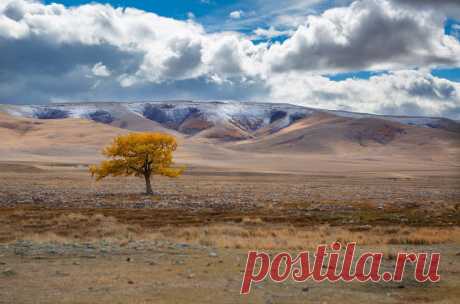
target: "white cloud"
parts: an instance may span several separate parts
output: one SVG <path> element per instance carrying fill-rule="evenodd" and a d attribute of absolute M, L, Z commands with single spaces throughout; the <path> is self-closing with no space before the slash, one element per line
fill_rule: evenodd
<path fill-rule="evenodd" d="M 254 29 L 258 27 L 265 28 L 272 26 L 293 29 L 293 27 L 299 25 L 292 22 L 295 20 L 305 20 L 305 16 L 309 14 L 315 14 L 319 13 L 316 9 L 322 10 L 327 9 L 332 3 L 336 4 L 344 1 L 337 1 L 311 0 L 253 0 L 249 1 L 243 1 L 245 9 L 243 12 L 244 18 L 234 19 L 230 18 L 224 22 L 219 17 L 210 19 L 214 21 L 207 25 L 214 31 L 231 30 L 242 30 Z"/>
<path fill-rule="evenodd" d="M 101 77 L 107 77 L 111 75 L 111 74 L 107 67 L 100 62 L 96 64 L 95 64 L 92 69 L 92 73 L 96 76 Z"/>
<path fill-rule="evenodd" d="M 255 38 L 269 38 L 267 39 L 283 36 L 290 36 L 295 32 L 291 30 L 284 30 L 282 31 L 275 29 L 276 28 L 272 26 L 267 29 L 259 28 L 258 27 L 255 31 L 254 29 Z"/>
<path fill-rule="evenodd" d="M 460 113 L 449 113 L 460 110 L 460 83 L 458 83 L 435 77 L 425 71 L 404 70 L 371 77 L 370 79 L 348 79 L 341 81 L 332 81 L 322 76 L 303 76 L 296 73 L 270 78 L 271 98 L 278 100 L 282 100 L 309 106 L 371 113 L 390 114 L 401 114 L 440 116 L 450 115 L 452 117 L 460 118 Z"/>
<path fill-rule="evenodd" d="M 244 13 L 242 10 L 236 10 L 238 11 L 233 11 L 229 13 L 229 17 L 233 19 L 241 19 L 239 18 L 243 17 Z"/>
<path fill-rule="evenodd" d="M 309 16 L 306 20 L 304 25 L 299 26 L 291 38 L 280 44 L 276 44 L 267 51 L 266 63 L 273 71 L 284 72 L 293 70 L 304 71 L 317 71 L 321 73 L 330 73 L 350 70 L 375 69 L 397 69 L 417 67 L 444 66 L 458 65 L 460 58 L 460 44 L 458 40 L 444 33 L 443 23 L 444 19 L 434 12 L 410 10 L 392 5 L 390 1 L 380 0 L 354 1 L 350 6 L 331 9 L 318 16 Z"/>

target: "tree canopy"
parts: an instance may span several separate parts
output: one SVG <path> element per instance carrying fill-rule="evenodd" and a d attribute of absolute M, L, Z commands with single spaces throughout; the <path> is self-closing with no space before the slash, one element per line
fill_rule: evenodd
<path fill-rule="evenodd" d="M 142 133 L 132 133 L 125 135 L 121 135 L 115 138 L 112 143 L 103 150 L 103 155 L 111 159 L 102 161 L 98 166 L 94 165 L 90 167 L 91 174 L 96 177 L 96 180 L 100 180 L 108 176 L 128 176 L 133 175 L 145 178 L 147 195 L 153 193 L 150 182 L 151 175 L 161 175 L 171 177 L 175 177 L 180 176 L 184 169 L 172 167 L 173 163 L 173 153 L 177 147 L 177 143 L 175 137 L 164 133 L 157 133 L 146 132 Z"/>

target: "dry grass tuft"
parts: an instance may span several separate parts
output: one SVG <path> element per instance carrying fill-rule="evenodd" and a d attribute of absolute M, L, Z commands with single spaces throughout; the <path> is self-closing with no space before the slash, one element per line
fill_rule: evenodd
<path fill-rule="evenodd" d="M 21 239 L 48 242 L 46 241 L 66 242 L 75 240 L 82 241 L 90 241 L 102 239 L 117 241 L 121 240 L 132 239 L 136 236 L 140 236 L 142 232 L 141 227 L 134 225 L 126 225 L 118 222 L 116 218 L 100 214 L 96 214 L 88 216 L 78 213 L 71 213 L 67 214 L 62 214 L 56 217 L 46 219 L 42 218 L 32 218 L 22 219 L 19 224 L 22 228 L 17 230 L 17 225 L 2 224 L 3 231 L 8 233 L 9 237 L 6 241 L 13 241 Z M 14 216 L 20 215 L 23 211 L 18 211 Z"/>
<path fill-rule="evenodd" d="M 406 228 L 399 233 L 393 236 L 389 239 L 387 241 L 388 244 L 397 245 L 397 244 L 406 245 L 431 245 L 452 242 L 458 242 L 460 239 L 460 231 L 459 227 L 442 229 L 440 228 L 430 228 L 424 227 L 422 228 L 414 228 L 410 229 Z"/>
<path fill-rule="evenodd" d="M 336 241 L 343 243 L 355 242 L 359 245 L 430 245 L 444 243 L 460 243 L 460 227 L 441 228 L 433 227 L 409 227 L 391 226 L 387 227 L 366 225 L 354 227 L 346 227 L 325 225 L 302 227 L 296 227 L 286 224 L 270 224 L 257 217 L 244 217 L 240 223 L 225 223 L 196 226 L 179 226 L 173 225 L 158 227 L 144 227 L 140 225 L 123 223 L 116 218 L 98 213 L 92 214 L 79 213 L 75 211 L 71 213 L 63 213 L 53 216 L 45 216 L 41 214 L 24 214 L 24 210 L 18 210 L 0 220 L 0 242 L 6 243 L 22 239 L 28 239 L 59 242 L 80 241 L 88 242 L 102 240 L 114 241 L 122 243 L 130 240 L 157 239 L 197 244 L 222 248 L 261 249 L 313 249 L 319 244 L 329 244 Z M 387 258 L 392 258 L 390 252 Z"/>
<path fill-rule="evenodd" d="M 264 249 L 307 249 L 314 248 L 319 244 L 329 244 L 336 241 L 343 243 L 355 242 L 359 245 L 411 244 L 416 245 L 426 245 L 453 242 L 460 243 L 460 228 L 443 229 L 439 228 L 406 228 L 402 230 L 398 227 L 388 228 L 375 227 L 368 230 L 350 231 L 342 227 L 332 227 L 325 225 L 314 228 L 298 228 L 282 226 L 277 228 L 259 224 L 251 227 L 247 225 L 238 225 L 222 224 L 213 226 L 180 228 L 176 227 L 164 227 L 148 235 L 151 237 L 198 244 L 223 248 Z M 402 232 L 400 240 L 388 234 L 388 229 L 393 229 Z M 389 252 L 386 257 L 390 260 L 394 254 Z M 393 240 L 399 240 L 398 244 Z"/>

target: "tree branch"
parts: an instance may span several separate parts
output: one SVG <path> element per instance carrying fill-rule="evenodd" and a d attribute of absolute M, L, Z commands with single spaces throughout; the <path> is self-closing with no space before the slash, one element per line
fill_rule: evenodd
<path fill-rule="evenodd" d="M 128 166 L 130 169 L 138 173 L 143 174 L 144 172 L 140 169 L 130 166 Z"/>

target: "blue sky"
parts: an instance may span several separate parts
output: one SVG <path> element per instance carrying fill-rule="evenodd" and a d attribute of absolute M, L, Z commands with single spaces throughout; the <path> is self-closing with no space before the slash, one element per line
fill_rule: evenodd
<path fill-rule="evenodd" d="M 103 1 L 83 0 L 57 0 L 55 1 L 45 0 L 44 3 L 59 3 L 69 6 L 76 6 L 95 2 L 105 4 L 109 4 L 115 7 L 133 7 L 158 14 L 162 16 L 185 20 L 189 17 L 189 13 L 193 14 L 198 22 L 204 25 L 209 31 L 230 30 L 237 30 L 246 33 L 250 33 L 259 26 L 269 26 L 271 19 L 281 11 L 287 11 L 294 12 L 307 9 L 311 13 L 319 13 L 330 7 L 335 3 L 340 2 L 335 0 L 308 0 L 304 1 L 292 0 L 285 0 L 282 6 L 280 1 L 268 0 L 172 0 L 165 1 L 159 0 L 146 0 L 142 1 L 134 0 L 107 0 Z M 228 18 L 230 13 L 236 11 L 240 11 L 244 12 L 245 16 L 239 20 Z"/>
<path fill-rule="evenodd" d="M 460 119 L 460 0 L 425 1 L 395 0 L 171 0 L 167 1 L 153 0 L 0 0 L 0 103 L 30 104 L 51 102 L 180 99 L 262 101 L 285 102 L 313 107 L 384 114 L 445 116 Z M 133 7 L 139 10 L 116 10 L 120 7 Z"/>
<path fill-rule="evenodd" d="M 170 0 L 166 1 L 158 0 L 146 0 L 142 1 L 136 0 L 110 0 L 106 1 L 99 1 L 99 3 L 105 4 L 109 4 L 115 7 L 135 7 L 147 11 L 153 12 L 163 16 L 172 17 L 178 19 L 187 19 L 187 12 L 193 12 L 198 17 L 210 15 L 219 11 L 224 7 L 228 9 L 237 4 L 237 1 L 232 1 L 214 0 L 210 1 L 192 0 Z M 73 6 L 95 2 L 96 1 L 80 0 L 72 0 L 54 1 L 46 0 L 45 3 L 61 3 L 67 6 Z"/>

